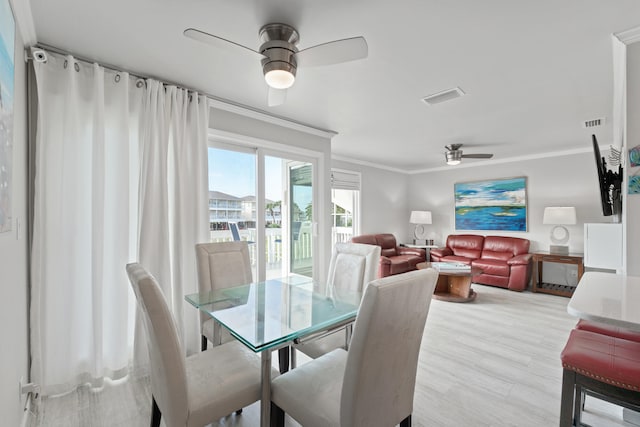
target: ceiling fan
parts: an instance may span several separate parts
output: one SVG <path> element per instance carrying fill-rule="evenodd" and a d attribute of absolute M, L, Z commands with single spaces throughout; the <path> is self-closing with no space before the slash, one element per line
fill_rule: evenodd
<path fill-rule="evenodd" d="M 298 31 L 290 25 L 279 23 L 271 23 L 263 26 L 259 31 L 259 37 L 262 43 L 260 47 L 256 50 L 212 34 L 192 28 L 184 30 L 184 36 L 222 48 L 231 48 L 237 51 L 252 54 L 261 60 L 265 80 L 269 87 L 268 106 L 275 106 L 283 104 L 286 98 L 286 90 L 294 84 L 297 70 L 299 66 L 307 67 L 329 65 L 366 58 L 368 54 L 368 47 L 366 41 L 363 37 L 356 37 L 332 41 L 299 50 L 296 46 L 300 39 Z"/>
<path fill-rule="evenodd" d="M 483 153 L 475 154 L 463 154 L 461 148 L 463 144 L 452 144 L 445 146 L 446 150 L 445 155 L 447 165 L 457 165 L 461 163 L 461 159 L 464 158 L 489 159 L 493 157 L 493 154 L 481 154 Z"/>

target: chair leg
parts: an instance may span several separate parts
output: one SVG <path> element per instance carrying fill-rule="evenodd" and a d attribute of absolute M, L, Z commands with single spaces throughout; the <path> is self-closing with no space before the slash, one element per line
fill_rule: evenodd
<path fill-rule="evenodd" d="M 151 422 L 150 426 L 153 427 L 159 427 L 160 425 L 161 417 L 161 413 L 159 407 L 158 407 L 154 397 L 152 395 L 152 407 Z"/>
<path fill-rule="evenodd" d="M 411 414 L 401 421 L 400 426 L 401 427 L 411 427 Z"/>
<path fill-rule="evenodd" d="M 575 386 L 574 403 L 574 408 L 573 415 L 574 413 L 573 421 L 575 426 L 581 426 L 581 412 L 583 407 L 584 391 L 580 385 L 577 382 Z"/>
<path fill-rule="evenodd" d="M 203 334 L 201 337 L 201 351 L 205 351 L 206 350 L 208 345 L 208 341 L 206 337 Z"/>
<path fill-rule="evenodd" d="M 271 403 L 271 415 L 270 426 L 273 427 L 284 427 L 285 415 L 284 411 L 279 407 L 272 402 Z"/>
<path fill-rule="evenodd" d="M 290 351 L 289 346 L 281 348 L 278 351 L 279 368 L 281 375 L 289 370 L 289 361 Z"/>
<path fill-rule="evenodd" d="M 290 369 L 292 370 L 296 368 L 297 366 L 297 357 L 296 350 L 294 346 L 291 346 L 290 349 L 291 349 L 290 362 Z"/>
<path fill-rule="evenodd" d="M 560 414 L 559 427 L 571 427 L 573 423 L 574 395 L 574 391 L 576 379 L 576 375 L 574 371 L 566 369 L 564 369 L 563 372 Z"/>

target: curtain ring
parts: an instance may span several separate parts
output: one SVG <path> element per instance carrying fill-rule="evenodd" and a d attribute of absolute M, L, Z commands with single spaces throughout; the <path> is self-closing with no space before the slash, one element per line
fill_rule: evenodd
<path fill-rule="evenodd" d="M 146 86 L 146 84 L 145 80 L 141 79 L 138 79 L 136 82 L 136 87 L 138 88 L 142 88 L 142 87 Z"/>
<path fill-rule="evenodd" d="M 116 74 L 114 78 L 115 82 L 118 83 L 120 83 L 118 82 L 122 79 L 121 78 L 120 74 Z"/>
<path fill-rule="evenodd" d="M 66 69 L 68 65 L 68 60 L 65 59 L 64 64 L 64 69 Z"/>
<path fill-rule="evenodd" d="M 76 72 L 79 72 L 80 71 L 80 67 L 78 63 L 76 61 L 74 64 L 74 68 Z"/>

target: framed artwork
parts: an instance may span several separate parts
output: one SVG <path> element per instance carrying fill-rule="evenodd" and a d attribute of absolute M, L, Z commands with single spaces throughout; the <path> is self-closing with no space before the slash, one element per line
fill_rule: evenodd
<path fill-rule="evenodd" d="M 527 210 L 526 177 L 517 177 L 515 178 L 487 180 L 454 184 L 455 208 L 455 230 L 489 230 L 512 231 L 527 231 Z"/>
<path fill-rule="evenodd" d="M 629 195 L 636 194 L 640 194 L 640 176 L 629 176 L 628 183 L 628 193 Z"/>
<path fill-rule="evenodd" d="M 9 0 L 0 0 L 0 233 L 10 231 L 12 227 L 12 154 L 13 132 L 13 107 L 14 85 L 14 59 L 15 23 L 9 2 Z"/>
<path fill-rule="evenodd" d="M 630 167 L 635 167 L 640 166 L 640 145 L 639 145 L 629 149 L 629 163 Z"/>

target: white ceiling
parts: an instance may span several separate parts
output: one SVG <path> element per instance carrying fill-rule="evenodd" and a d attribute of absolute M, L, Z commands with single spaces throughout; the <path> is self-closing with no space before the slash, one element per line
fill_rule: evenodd
<path fill-rule="evenodd" d="M 464 153 L 494 152 L 494 161 L 465 159 L 463 163 L 503 161 L 515 157 L 590 148 L 590 132 L 580 127 L 583 120 L 605 116 L 608 123 L 596 132 L 602 146 L 611 143 L 612 89 L 612 60 L 611 35 L 640 25 L 640 2 L 636 0 L 403 0 L 399 1 L 369 0 L 117 0 L 105 1 L 67 0 L 30 0 L 37 41 L 63 49 L 74 54 L 175 83 L 277 115 L 338 132 L 332 143 L 333 154 L 406 171 L 422 170 L 444 166 L 444 144 L 465 143 Z M 297 28 L 301 37 L 299 49 L 344 37 L 365 36 L 370 52 L 365 60 L 324 67 L 301 69 L 284 105 L 271 108 L 267 107 L 267 90 L 259 62 L 253 56 L 219 49 L 184 37 L 183 30 L 191 26 L 257 49 L 259 27 L 270 22 L 285 22 Z M 420 98 L 459 85 L 468 95 L 436 106 L 426 106 Z"/>

